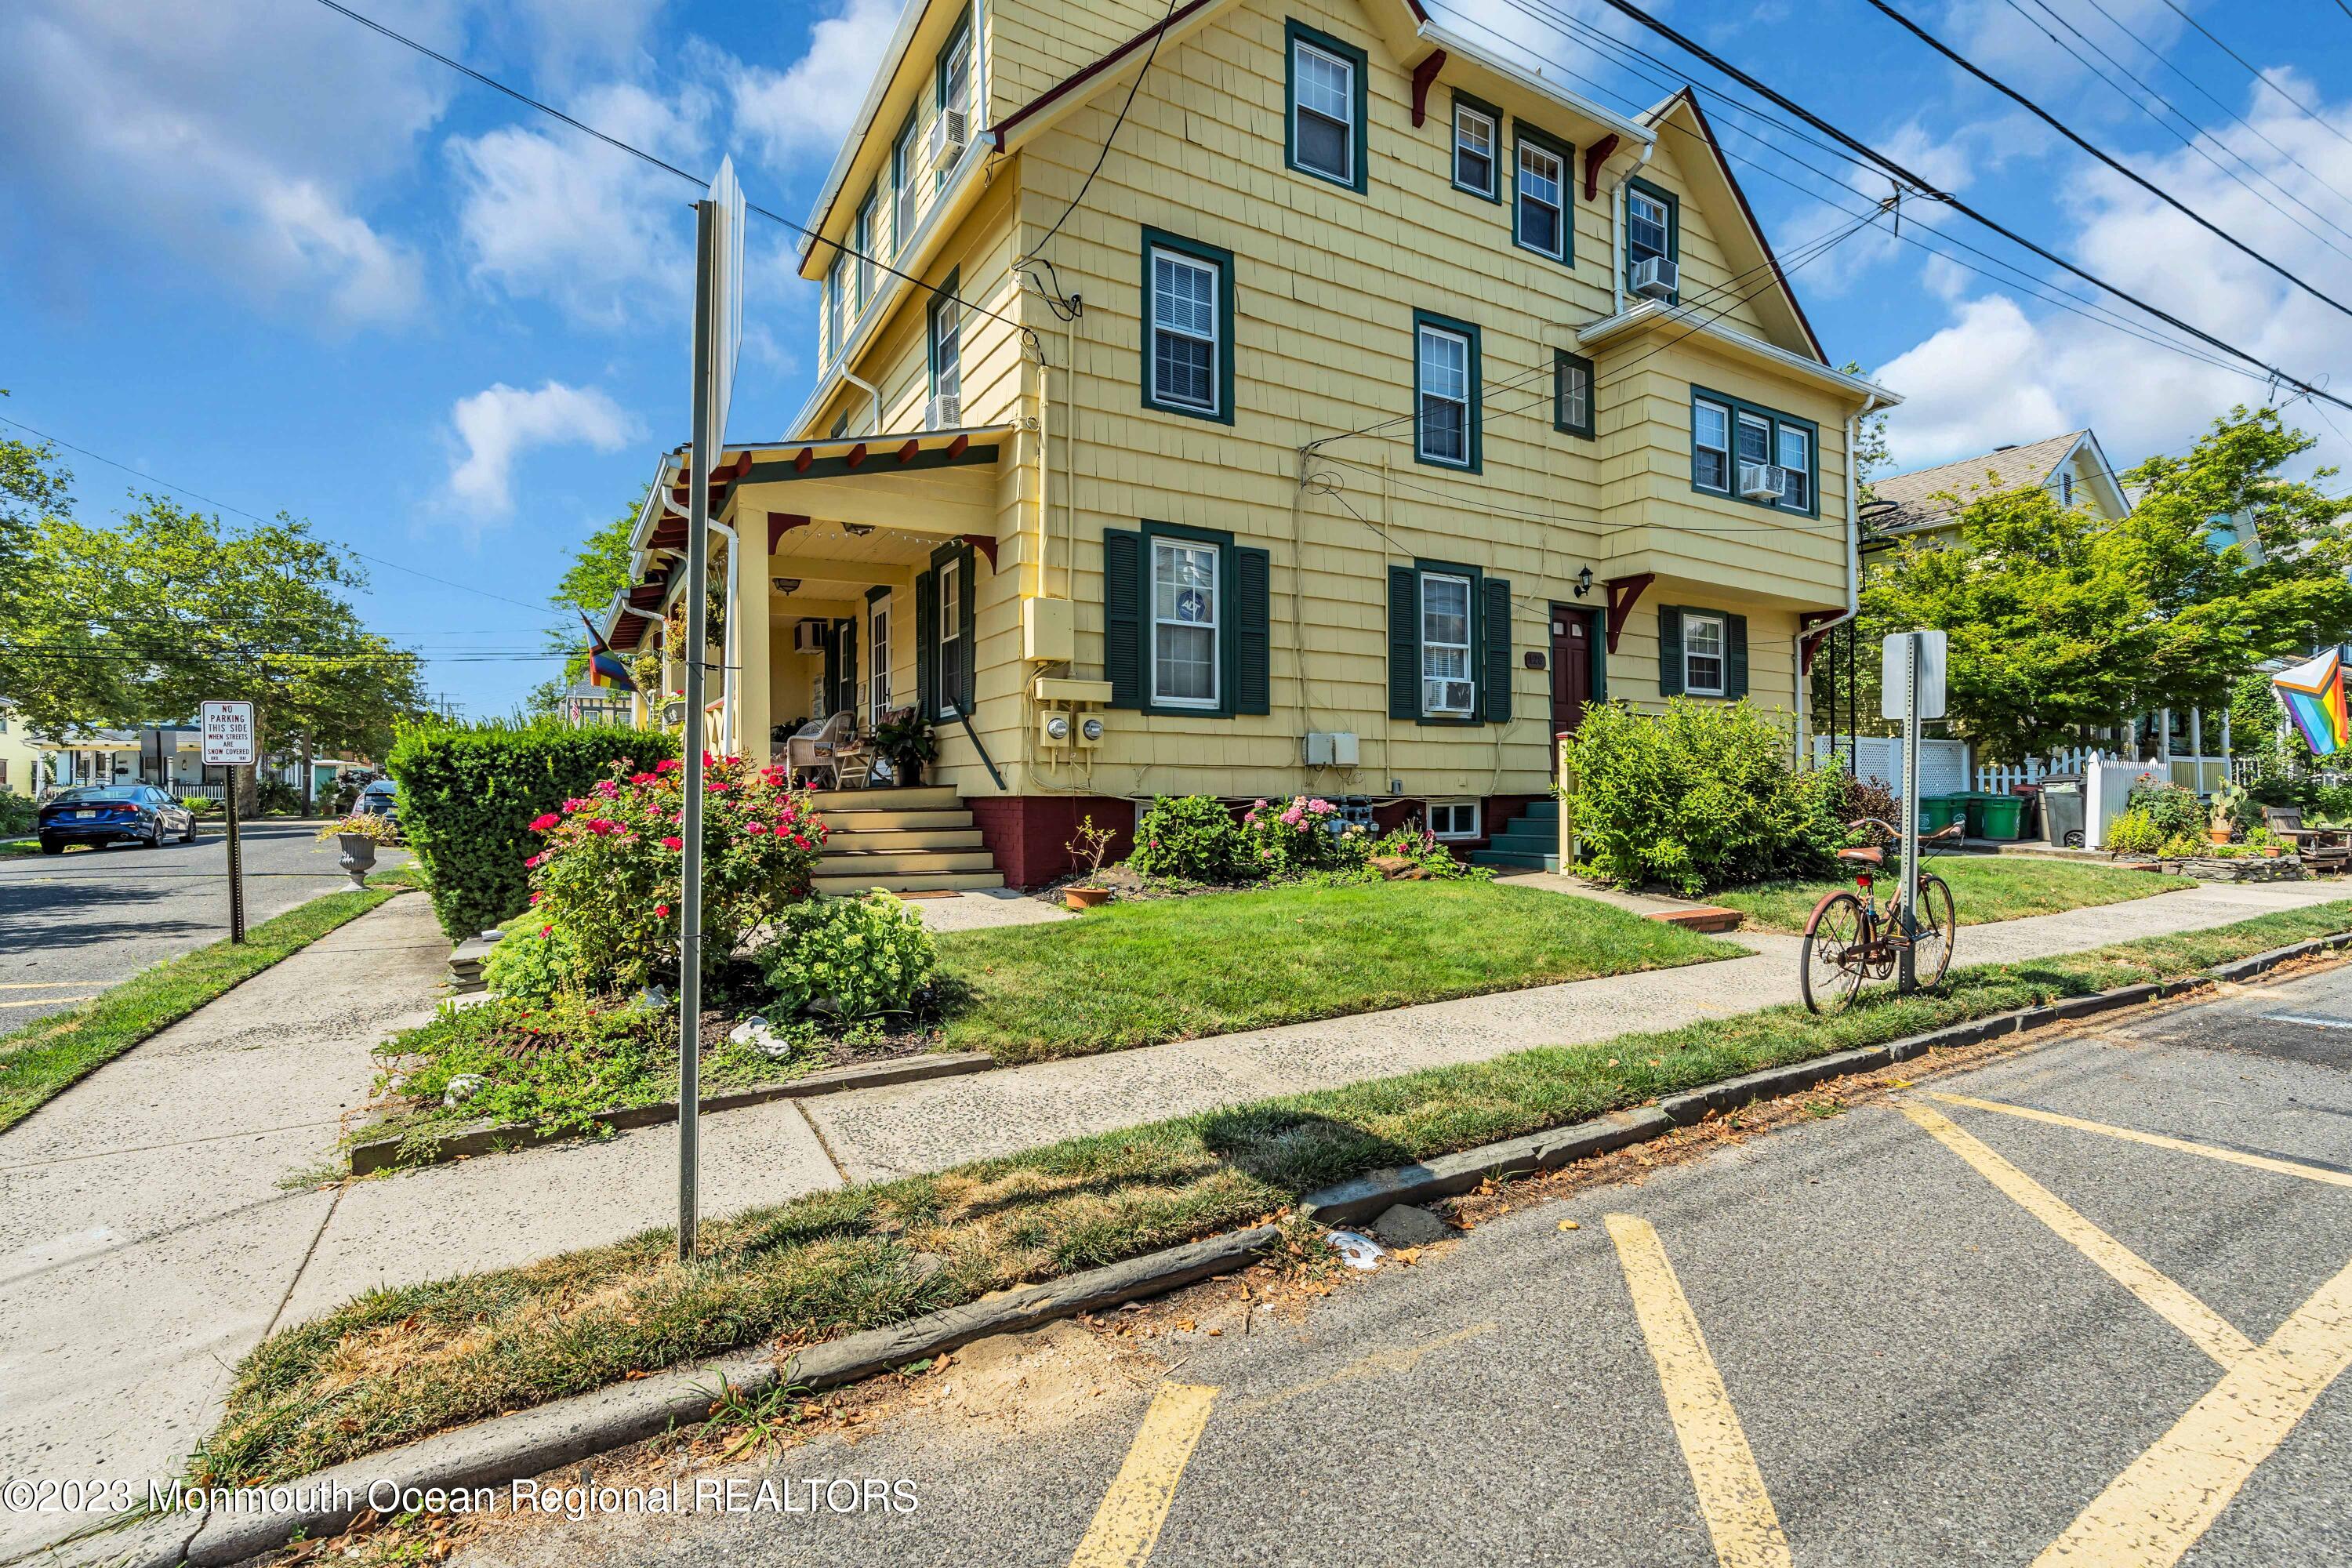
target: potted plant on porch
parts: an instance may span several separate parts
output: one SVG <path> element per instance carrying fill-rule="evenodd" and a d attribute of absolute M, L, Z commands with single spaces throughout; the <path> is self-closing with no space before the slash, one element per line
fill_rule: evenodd
<path fill-rule="evenodd" d="M 937 756 L 937 741 L 931 726 L 912 705 L 888 710 L 875 726 L 872 745 L 874 751 L 889 763 L 893 783 L 902 786 L 919 785 L 926 764 Z"/>
<path fill-rule="evenodd" d="M 2225 780 L 2214 793 L 2211 799 L 2208 832 L 2210 840 L 2216 845 L 2229 843 L 2232 837 L 2237 817 L 2248 800 L 2246 792 L 2232 781 Z"/>
<path fill-rule="evenodd" d="M 1063 889 L 1065 906 L 1079 912 L 1096 908 L 1112 899 L 1112 889 L 1100 884 L 1101 867 L 1115 836 L 1115 829 L 1096 826 L 1088 814 L 1076 831 L 1074 838 L 1065 844 L 1066 850 L 1071 857 L 1074 870 L 1080 872 L 1078 882 Z"/>

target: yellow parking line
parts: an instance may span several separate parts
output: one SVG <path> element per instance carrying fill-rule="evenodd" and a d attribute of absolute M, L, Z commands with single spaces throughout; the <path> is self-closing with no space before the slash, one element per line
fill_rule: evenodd
<path fill-rule="evenodd" d="M 2352 1187 L 2352 1174 L 2275 1158 L 2200 1144 L 2171 1137 L 2113 1126 L 2039 1110 L 1936 1091 L 1927 1098 L 2095 1133 L 2326 1184 Z"/>
<path fill-rule="evenodd" d="M 1125 1459 L 1070 1562 L 1072 1568 L 1139 1568 L 1150 1556 L 1180 1480 L 1201 1436 L 1218 1390 L 1213 1386 L 1167 1384 L 1159 1389 Z"/>
<path fill-rule="evenodd" d="M 1669 1413 L 1722 1568 L 1787 1568 L 1790 1551 L 1755 1459 L 1697 1322 L 1653 1226 L 1634 1215 L 1611 1215 L 1605 1216 L 1640 1323 L 1658 1372 Z"/>
<path fill-rule="evenodd" d="M 1992 1184 L 2176 1327 L 2219 1363 L 2228 1368 L 2253 1351 L 2252 1342 L 2217 1313 L 2002 1157 L 1936 1110 L 1915 1102 L 1897 1101 L 1897 1109 L 1985 1176 Z"/>
<path fill-rule="evenodd" d="M 0 1007 L 8 1008 L 58 1005 L 71 1004 L 94 999 L 92 995 L 63 996 L 0 1002 Z"/>
<path fill-rule="evenodd" d="M 2242 1359 L 2158 1440 L 2112 1482 L 2036 1561 L 2037 1568 L 2167 1568 L 2189 1549 L 2228 1506 L 2255 1468 L 2271 1455 L 2333 1380 L 2352 1363 L 2352 1267 L 2347 1267 L 2285 1321 L 2268 1342 Z"/>

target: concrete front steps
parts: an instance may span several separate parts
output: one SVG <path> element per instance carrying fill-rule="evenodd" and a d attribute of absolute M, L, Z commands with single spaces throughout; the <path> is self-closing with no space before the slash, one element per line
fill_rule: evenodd
<path fill-rule="evenodd" d="M 812 882 L 816 892 L 851 896 L 878 888 L 894 892 L 969 890 L 1001 888 L 1004 885 L 971 815 L 950 786 L 923 786 L 913 788 L 818 791 L 812 801 L 828 829 L 825 847 Z"/>
<path fill-rule="evenodd" d="M 1554 798 L 1533 802 L 1490 837 L 1488 847 L 1472 851 L 1472 864 L 1505 869 L 1559 871 L 1559 838 L 1560 803 Z"/>

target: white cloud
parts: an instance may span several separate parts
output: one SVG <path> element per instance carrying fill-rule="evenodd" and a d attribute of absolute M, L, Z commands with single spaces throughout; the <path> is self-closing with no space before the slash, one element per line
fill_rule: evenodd
<path fill-rule="evenodd" d="M 180 258 L 259 301 L 291 296 L 333 329 L 397 318 L 413 311 L 422 293 L 421 264 L 409 247 L 361 216 L 364 197 L 406 167 L 454 89 L 447 73 L 317 7 L 188 5 L 173 0 L 37 0 L 11 7 L 8 47 L 0 52 L 0 194 L 22 213 L 39 212 L 40 263 L 60 277 L 156 255 Z M 451 43 L 451 0 L 393 0 L 377 7 L 391 26 Z"/>
<path fill-rule="evenodd" d="M 843 140 L 872 82 L 883 49 L 893 34 L 901 6 L 894 0 L 838 0 L 837 10 L 813 25 L 807 52 L 782 71 L 727 61 L 726 78 L 732 99 L 737 136 L 761 149 L 772 163 L 787 163 L 812 153 L 828 157 Z"/>
<path fill-rule="evenodd" d="M 566 128 L 540 128 L 506 126 L 478 136 L 451 138 L 446 152 L 458 177 L 458 226 L 473 277 L 516 296 L 548 299 L 578 321 L 615 328 L 642 315 L 648 301 L 664 315 L 681 310 L 690 287 L 693 188 L 675 176 Z M 690 87 L 668 102 L 633 84 L 611 83 L 582 94 L 575 111 L 581 120 L 697 174 L 709 153 L 704 127 L 711 107 L 709 96 Z"/>
<path fill-rule="evenodd" d="M 610 452 L 642 436 L 639 423 L 600 390 L 574 387 L 551 380 L 533 391 L 499 384 L 458 400 L 452 408 L 450 422 L 467 451 L 453 466 L 448 481 L 449 495 L 461 510 L 478 520 L 502 518 L 513 512 L 513 469 L 518 459 L 534 448 L 582 444 L 600 452 Z"/>
<path fill-rule="evenodd" d="M 1927 465 L 2089 425 L 2118 464 L 2152 451 L 2179 450 L 2232 404 L 2266 401 L 2264 381 L 2152 345 L 2116 330 L 2004 291 L 1960 299 L 1950 267 L 1937 266 L 1927 281 L 1953 303 L 1947 323 L 1879 371 L 1879 379 L 1910 399 L 1890 420 L 1890 440 L 1899 467 Z M 2352 320 L 2116 176 L 2082 174 L 2065 187 L 2070 232 L 2055 235 L 2053 247 L 2103 278 L 2263 360 L 2318 384 L 2352 354 Z M 2185 150 L 2142 165 L 2148 177 L 2279 265 L 2326 289 L 2344 274 L 2352 237 L 2297 211 L 2326 244 L 2201 157 Z M 2336 187 L 2352 191 L 2352 146 L 2265 91 L 2241 109 L 2252 128 L 2228 126 L 2216 133 L 2263 174 L 2352 230 L 2352 208 L 2293 165 L 2288 153 Z M 2286 414 L 2322 440 L 2309 462 L 2352 458 L 2352 447 L 2328 423 L 2352 429 L 2352 415 L 2304 404 Z M 2060 281 L 2155 336 L 2175 335 L 2132 308 L 2070 279 Z M 2352 131 L 2352 109 L 2320 105 L 2336 130 Z M 2317 89 L 2296 84 L 2297 95 L 2317 103 Z"/>

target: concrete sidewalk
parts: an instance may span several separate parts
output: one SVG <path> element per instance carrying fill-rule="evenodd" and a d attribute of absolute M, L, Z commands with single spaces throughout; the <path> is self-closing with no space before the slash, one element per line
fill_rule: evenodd
<path fill-rule="evenodd" d="M 54 1100 L 0 1140 L 0 1476 L 169 1478 L 215 1418 L 236 1363 L 266 1335 L 368 1289 L 526 1262 L 669 1223 L 676 1203 L 676 1132 L 667 1127 L 440 1166 L 325 1191 L 284 1180 L 331 1156 L 341 1116 L 363 1102 L 373 1074 L 369 1050 L 390 1031 L 425 1021 L 437 1002 L 447 948 L 423 898 L 401 897 L 241 986 Z M 1743 936 L 1749 956 L 1664 972 L 1616 976 L 709 1116 L 699 1177 L 704 1212 L 714 1215 L 872 1177 L 906 1173 L 1243 1100 L 1733 1014 L 1796 999 L 1797 938 Z M 2333 888 L 2279 884 L 2208 889 L 1961 931 L 1958 963 L 2064 953 L 2146 935 L 2210 927 L 2330 898 Z M 0 1560 L 87 1521 L 0 1513 Z"/>

